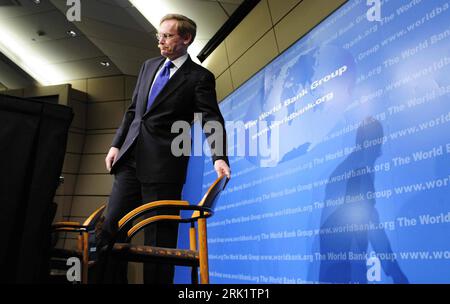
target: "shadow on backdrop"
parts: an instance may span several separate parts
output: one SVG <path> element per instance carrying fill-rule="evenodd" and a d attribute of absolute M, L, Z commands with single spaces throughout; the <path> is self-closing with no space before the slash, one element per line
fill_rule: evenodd
<path fill-rule="evenodd" d="M 394 283 L 408 283 L 408 279 L 404 275 L 395 259 L 383 225 L 380 225 L 378 212 L 375 207 L 376 201 L 370 194 L 375 192 L 373 167 L 377 158 L 381 156 L 383 140 L 383 128 L 379 121 L 369 116 L 361 124 L 356 133 L 356 147 L 334 171 L 330 176 L 325 191 L 325 202 L 327 207 L 323 208 L 321 219 L 320 254 L 326 257 L 320 261 L 319 281 L 325 283 L 367 283 L 368 270 L 367 259 L 371 257 L 367 252 L 370 244 L 377 256 L 381 254 L 389 259 L 382 258 L 378 259 L 385 273 L 392 278 Z"/>

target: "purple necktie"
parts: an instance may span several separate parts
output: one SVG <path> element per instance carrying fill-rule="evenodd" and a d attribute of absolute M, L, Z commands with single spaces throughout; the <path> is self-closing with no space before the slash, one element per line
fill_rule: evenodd
<path fill-rule="evenodd" d="M 147 109 L 147 112 L 153 103 L 156 97 L 164 87 L 168 81 L 170 77 L 170 69 L 173 65 L 172 61 L 168 61 L 164 66 L 154 82 L 149 95 L 148 100 L 146 111 Z"/>

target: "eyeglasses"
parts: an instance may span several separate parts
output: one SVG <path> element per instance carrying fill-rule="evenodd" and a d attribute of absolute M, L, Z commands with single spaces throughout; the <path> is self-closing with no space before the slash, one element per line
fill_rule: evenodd
<path fill-rule="evenodd" d="M 164 38 L 164 40 L 169 40 L 173 38 L 173 37 L 177 35 L 176 34 L 172 34 L 164 33 L 165 34 L 156 33 L 155 36 L 155 38 L 159 41 Z"/>

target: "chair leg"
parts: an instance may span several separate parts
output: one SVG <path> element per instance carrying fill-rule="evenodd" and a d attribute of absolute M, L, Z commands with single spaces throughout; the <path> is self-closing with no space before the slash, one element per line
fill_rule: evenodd
<path fill-rule="evenodd" d="M 198 227 L 199 249 L 199 253 L 200 275 L 200 283 L 203 284 L 209 284 L 209 274 L 208 259 L 207 236 L 206 223 L 206 219 L 202 218 L 198 220 Z"/>
<path fill-rule="evenodd" d="M 82 237 L 82 243 L 83 241 L 82 248 L 82 259 L 83 257 L 82 266 L 82 283 L 87 285 L 88 281 L 88 277 L 89 259 L 89 250 L 88 237 L 89 237 L 87 232 L 83 232 Z"/>
<path fill-rule="evenodd" d="M 195 285 L 198 285 L 198 268 L 197 266 L 193 266 L 191 269 L 191 283 Z"/>

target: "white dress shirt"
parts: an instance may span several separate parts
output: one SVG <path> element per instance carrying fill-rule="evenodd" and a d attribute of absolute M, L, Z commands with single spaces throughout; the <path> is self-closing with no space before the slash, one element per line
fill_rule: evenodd
<path fill-rule="evenodd" d="M 169 79 L 173 76 L 178 69 L 185 63 L 188 58 L 189 55 L 186 53 L 185 55 L 181 56 L 176 59 L 172 61 L 173 64 L 170 70 L 170 74 Z M 162 69 L 167 62 L 169 61 L 171 61 L 167 58 L 161 66 L 154 78 L 152 84 L 152 88 L 155 81 L 161 72 Z M 150 91 L 151 93 L 151 88 Z"/>

